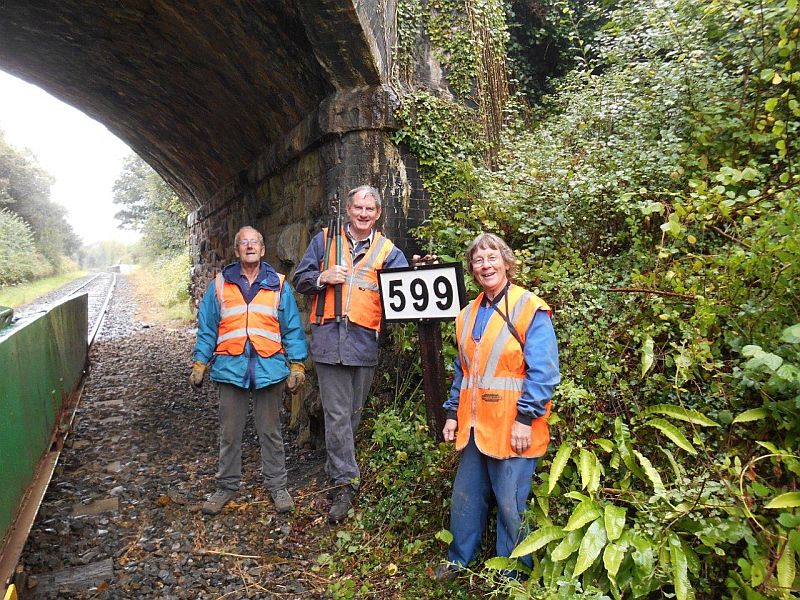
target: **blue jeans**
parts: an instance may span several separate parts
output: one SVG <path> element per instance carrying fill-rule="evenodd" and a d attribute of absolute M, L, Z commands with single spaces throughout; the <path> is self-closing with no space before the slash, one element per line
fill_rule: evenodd
<path fill-rule="evenodd" d="M 513 457 L 506 459 L 494 459 L 483 454 L 477 449 L 472 431 L 469 442 L 462 452 L 454 484 L 451 506 L 450 528 L 453 538 L 448 550 L 448 561 L 464 567 L 475 558 L 487 523 L 490 499 L 493 493 L 497 503 L 497 530 L 496 555 L 508 557 L 516 545 L 523 539 L 524 533 L 521 529 L 522 515 L 526 509 L 534 472 L 538 459 L 534 458 Z M 528 555 L 519 559 L 530 568 L 532 558 Z"/>

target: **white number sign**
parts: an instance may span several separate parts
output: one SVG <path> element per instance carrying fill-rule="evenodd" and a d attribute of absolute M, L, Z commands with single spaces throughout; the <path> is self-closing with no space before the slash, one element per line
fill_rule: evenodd
<path fill-rule="evenodd" d="M 380 291 L 384 317 L 387 321 L 442 320 L 454 320 L 461 309 L 466 303 L 466 296 L 463 278 L 462 265 L 458 263 L 439 264 L 381 270 L 378 271 Z"/>

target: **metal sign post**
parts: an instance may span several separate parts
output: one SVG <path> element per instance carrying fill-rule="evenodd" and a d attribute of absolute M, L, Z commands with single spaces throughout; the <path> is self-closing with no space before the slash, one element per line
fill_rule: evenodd
<path fill-rule="evenodd" d="M 443 441 L 442 430 L 446 419 L 442 404 L 447 394 L 440 322 L 454 319 L 466 304 L 466 294 L 463 279 L 463 269 L 460 263 L 424 265 L 378 271 L 380 293 L 384 317 L 387 322 L 417 322 L 419 339 L 427 422 L 433 437 L 438 441 Z"/>

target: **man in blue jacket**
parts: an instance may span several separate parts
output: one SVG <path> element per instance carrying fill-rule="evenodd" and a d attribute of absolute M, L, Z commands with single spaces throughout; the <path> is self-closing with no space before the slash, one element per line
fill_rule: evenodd
<path fill-rule="evenodd" d="M 283 441 L 280 429 L 280 411 L 284 386 L 292 393 L 305 381 L 304 362 L 308 355 L 306 340 L 291 286 L 270 264 L 261 260 L 265 252 L 263 236 L 251 226 L 244 226 L 236 234 L 234 252 L 239 261 L 225 267 L 209 285 L 201 302 L 198 315 L 198 330 L 190 382 L 195 388 L 201 387 L 206 370 L 210 369 L 210 379 L 217 384 L 219 395 L 220 441 L 219 469 L 216 478 L 217 490 L 202 507 L 204 514 L 217 515 L 236 493 L 241 479 L 241 444 L 251 396 L 256 430 L 260 441 L 263 476 L 278 513 L 287 513 L 295 507 L 288 490 Z"/>

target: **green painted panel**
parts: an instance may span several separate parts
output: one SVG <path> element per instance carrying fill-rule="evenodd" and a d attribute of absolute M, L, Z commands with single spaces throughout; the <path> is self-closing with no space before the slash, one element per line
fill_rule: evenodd
<path fill-rule="evenodd" d="M 63 404 L 77 386 L 86 362 L 88 319 L 88 296 L 84 294 L 69 299 L 53 307 L 43 314 L 17 324 L 0 332 L 0 540 L 4 538 L 15 517 L 19 504 L 34 475 L 39 460 L 49 448 L 52 432 Z"/>

